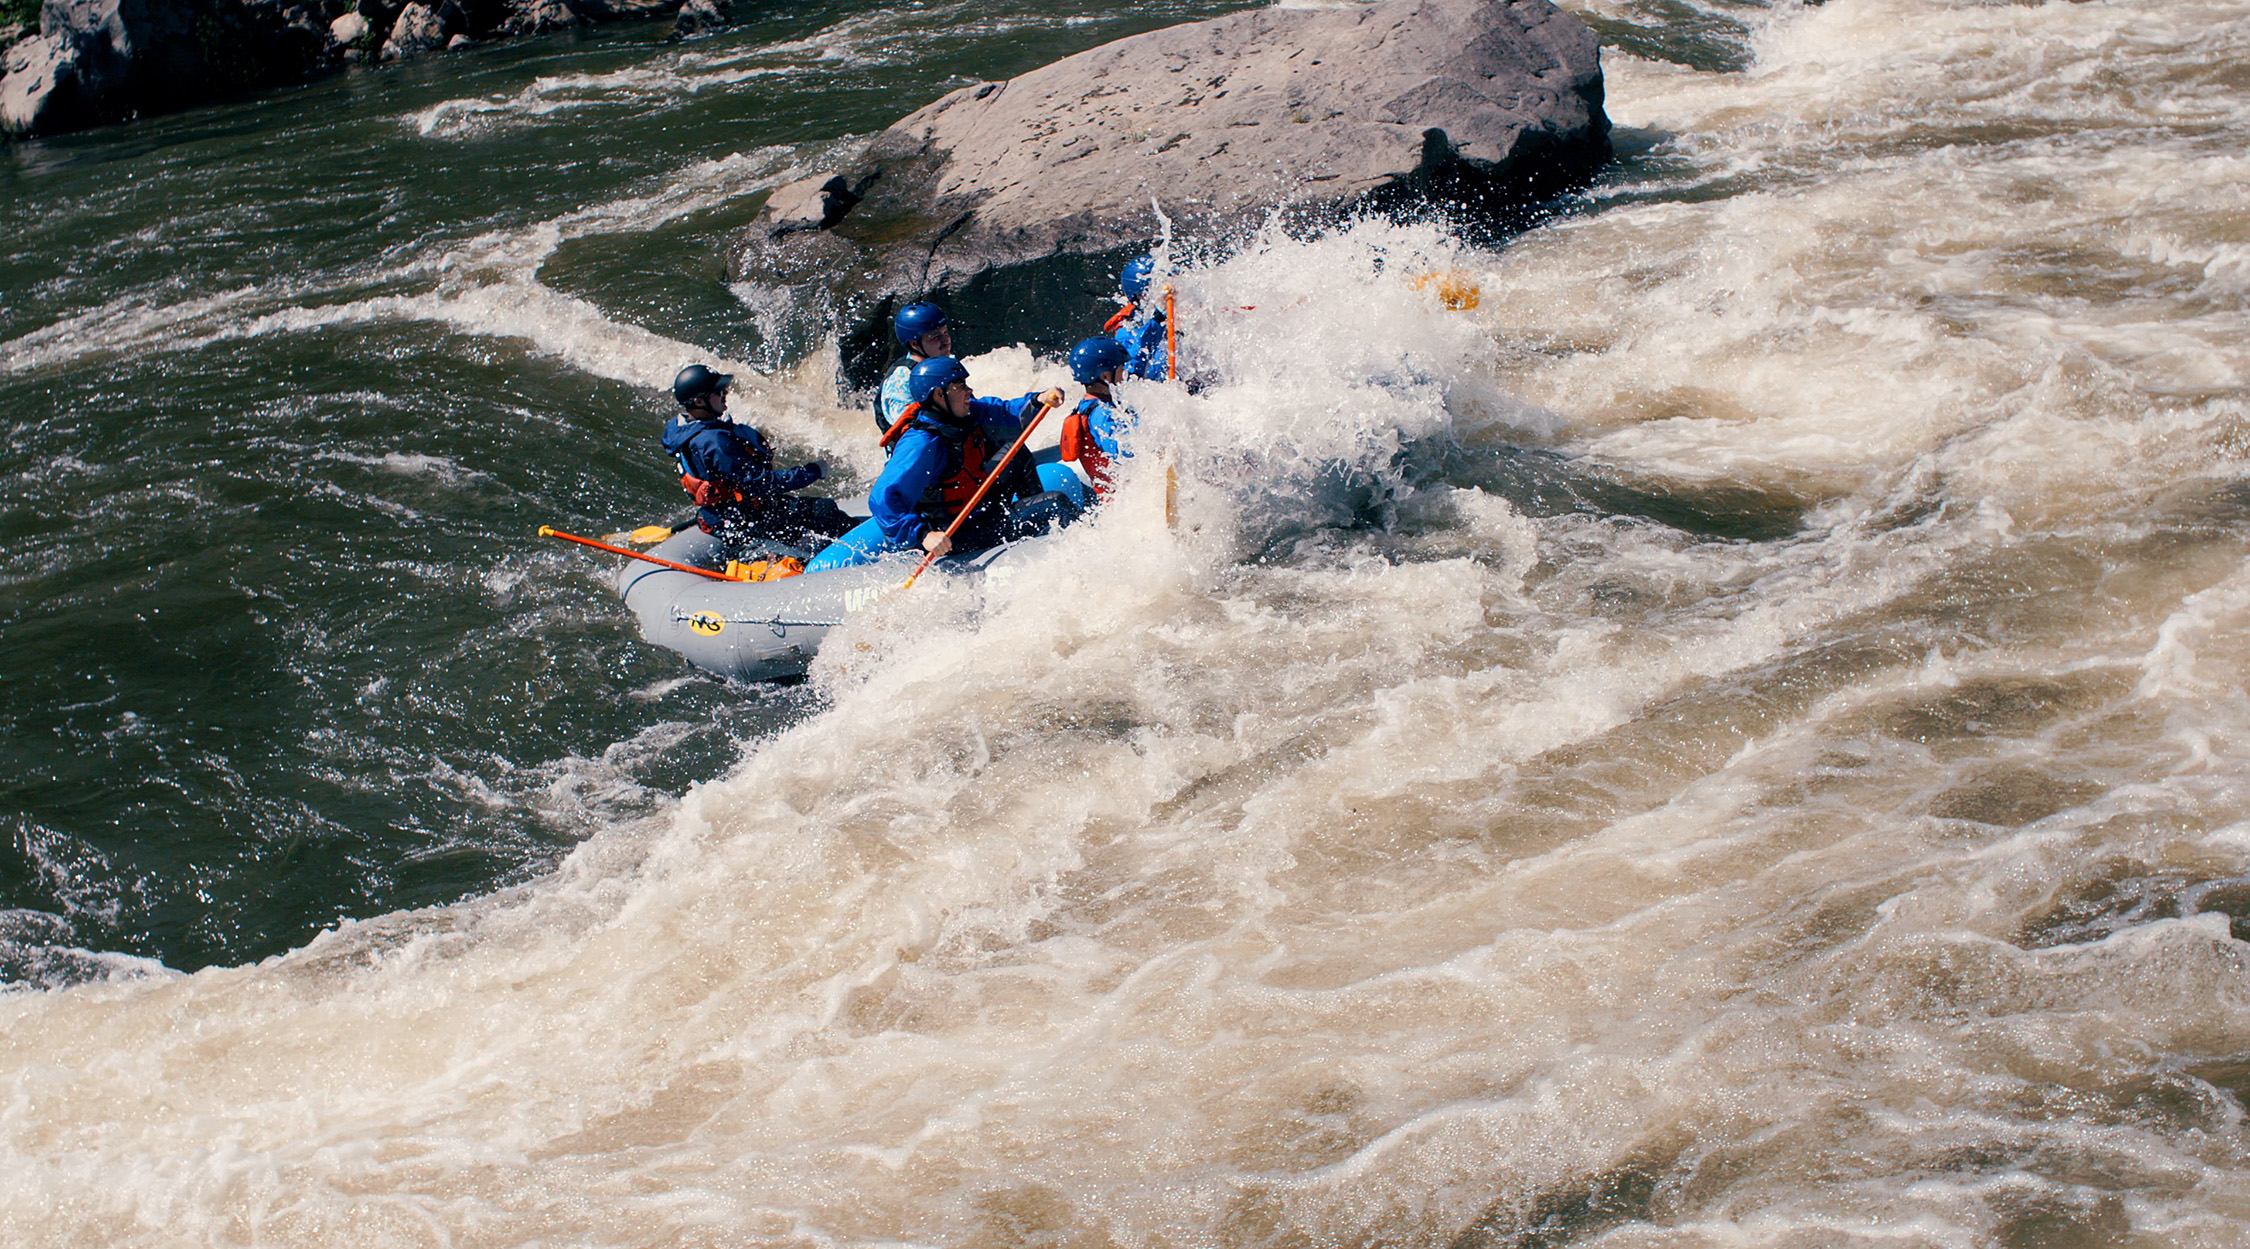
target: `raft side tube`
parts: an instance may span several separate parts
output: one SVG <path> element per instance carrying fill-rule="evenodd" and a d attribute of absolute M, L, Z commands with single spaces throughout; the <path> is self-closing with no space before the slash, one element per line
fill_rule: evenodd
<path fill-rule="evenodd" d="M 827 633 L 849 615 L 902 588 L 907 570 L 903 560 L 887 560 L 763 582 L 718 580 L 635 560 L 619 569 L 614 583 L 626 606 L 636 614 L 643 639 L 679 653 L 695 665 L 720 676 L 743 681 L 766 681 L 804 675 Z M 728 557 L 717 538 L 691 527 L 656 545 L 650 555 L 716 571 L 724 568 Z M 937 562 L 935 571 L 982 573 L 1007 547 L 965 553 Z"/>

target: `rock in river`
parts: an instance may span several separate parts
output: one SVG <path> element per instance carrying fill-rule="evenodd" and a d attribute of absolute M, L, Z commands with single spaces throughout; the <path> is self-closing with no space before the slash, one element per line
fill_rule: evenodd
<path fill-rule="evenodd" d="M 894 308 L 923 295 L 954 300 L 994 331 L 999 310 L 1046 306 L 1084 284 L 1160 233 L 1154 199 L 1180 230 L 1201 238 L 1222 237 L 1279 209 L 1293 226 L 1319 227 L 1368 209 L 1398 215 L 1434 210 L 1470 227 L 1494 228 L 1526 205 L 1587 179 L 1609 156 L 1596 36 L 1547 0 L 1391 0 L 1329 9 L 1263 8 L 1119 40 L 1009 80 L 961 88 L 892 125 L 855 164 L 778 190 L 739 241 L 734 266 L 743 281 L 792 290 L 800 317 L 834 322 L 845 347 L 847 377 L 863 385 L 889 349 L 885 330 Z"/>
<path fill-rule="evenodd" d="M 145 114 L 170 111 L 257 89 L 305 81 L 375 57 L 392 60 L 462 47 L 491 37 L 536 34 L 591 22 L 671 15 L 683 0 L 43 0 L 37 32 L 0 50 L 0 134 L 50 134 Z"/>

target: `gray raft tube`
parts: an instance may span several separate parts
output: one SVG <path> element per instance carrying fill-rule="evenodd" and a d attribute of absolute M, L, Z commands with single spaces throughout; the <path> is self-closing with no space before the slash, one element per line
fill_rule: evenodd
<path fill-rule="evenodd" d="M 902 585 L 911 566 L 897 559 L 764 582 L 734 582 L 702 577 L 630 559 L 617 575 L 615 586 L 628 607 L 636 613 L 644 640 L 677 652 L 697 666 L 722 677 L 745 681 L 786 679 L 804 675 L 827 632 L 848 616 Z M 691 525 L 647 552 L 660 558 L 720 572 L 728 559 L 717 540 Z M 982 575 L 1013 548 L 1012 544 L 950 556 L 933 564 L 931 573 Z M 1026 452 L 1035 465 L 1059 463 L 1058 427 L 1051 425 Z M 869 512 L 864 495 L 854 502 L 839 500 L 856 520 Z M 803 550 L 778 546 L 773 553 L 808 556 Z M 742 556 L 751 560 L 768 557 L 764 553 Z"/>
<path fill-rule="evenodd" d="M 902 586 L 908 570 L 902 560 L 889 560 L 761 582 L 719 580 L 629 559 L 617 574 L 616 586 L 627 607 L 636 614 L 643 639 L 678 653 L 705 671 L 739 681 L 767 681 L 803 676 L 827 633 L 847 616 Z M 653 556 L 716 571 L 724 569 L 728 558 L 719 540 L 691 526 L 650 549 Z M 979 573 L 1010 548 L 1000 547 L 946 558 L 933 566 L 932 572 Z"/>

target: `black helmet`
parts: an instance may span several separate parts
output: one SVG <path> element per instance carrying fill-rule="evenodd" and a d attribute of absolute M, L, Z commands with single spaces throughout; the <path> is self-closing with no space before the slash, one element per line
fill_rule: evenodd
<path fill-rule="evenodd" d="M 694 407 L 696 401 L 715 392 L 726 390 L 733 381 L 732 375 L 719 373 L 701 364 L 692 364 L 679 371 L 672 384 L 672 394 L 684 406 Z"/>

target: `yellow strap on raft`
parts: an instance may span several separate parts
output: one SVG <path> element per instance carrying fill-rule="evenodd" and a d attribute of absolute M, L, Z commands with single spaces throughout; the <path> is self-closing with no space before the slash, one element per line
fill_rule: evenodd
<path fill-rule="evenodd" d="M 725 572 L 727 578 L 738 581 L 757 582 L 774 581 L 801 574 L 805 567 L 804 562 L 794 557 L 784 557 L 773 560 L 759 560 L 746 563 L 741 561 L 728 561 Z"/>

